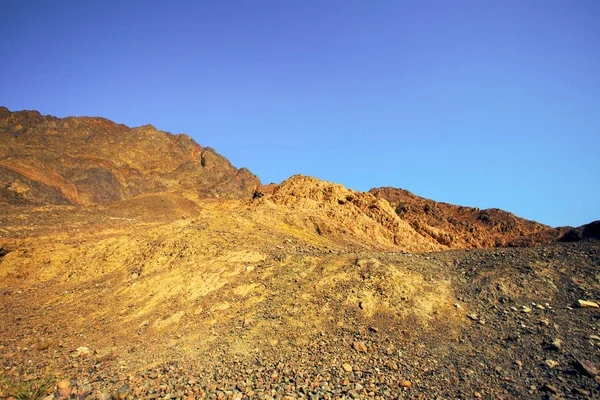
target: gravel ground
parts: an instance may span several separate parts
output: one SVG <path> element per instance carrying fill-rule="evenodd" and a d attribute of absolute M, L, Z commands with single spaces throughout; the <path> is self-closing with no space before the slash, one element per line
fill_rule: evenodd
<path fill-rule="evenodd" d="M 307 330 L 303 343 L 284 341 L 278 344 L 236 353 L 229 348 L 234 338 L 244 341 L 243 330 L 222 330 L 209 347 L 194 352 L 177 346 L 156 347 L 156 340 L 117 336 L 120 326 L 91 328 L 85 332 L 71 332 L 66 320 L 48 321 L 44 305 L 35 290 L 2 288 L 0 310 L 0 398 L 123 399 L 127 398 L 196 399 L 388 398 L 442 399 L 449 398 L 531 399 L 546 398 L 600 398 L 600 308 L 577 308 L 577 300 L 600 301 L 600 246 L 598 241 L 582 241 L 528 248 L 452 251 L 423 254 L 370 253 L 344 256 L 377 259 L 384 263 L 419 272 L 427 279 L 441 279 L 451 282 L 457 301 L 454 307 L 463 317 L 454 329 L 441 326 L 424 326 L 407 317 L 401 326 L 386 327 L 369 325 L 348 310 L 343 324 L 337 322 L 317 332 Z M 107 352 L 76 345 L 72 338 L 114 334 L 120 352 Z M 56 341 L 44 339 L 50 331 L 56 334 Z M 341 257 L 337 253 L 320 257 Z"/>

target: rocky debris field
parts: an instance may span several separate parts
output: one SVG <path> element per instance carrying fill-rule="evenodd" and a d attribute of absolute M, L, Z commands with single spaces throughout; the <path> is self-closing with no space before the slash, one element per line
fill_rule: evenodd
<path fill-rule="evenodd" d="M 304 329 L 291 326 L 276 308 L 294 294 L 285 285 L 268 300 L 274 305 L 269 314 L 263 313 L 237 324 L 215 322 L 215 329 L 202 333 L 178 324 L 171 325 L 165 336 L 119 335 L 122 327 L 116 318 L 109 326 L 93 320 L 85 330 L 71 331 L 70 315 L 47 307 L 48 292 L 62 290 L 58 283 L 42 288 L 13 287 L 0 290 L 0 398 L 85 399 L 167 398 L 257 399 L 310 398 L 460 398 L 527 399 L 550 398 L 600 398 L 600 277 L 600 242 L 587 240 L 528 248 L 461 250 L 420 254 L 377 253 L 319 254 L 313 257 L 334 260 L 338 258 L 368 260 L 422 275 L 424 282 L 446 282 L 452 290 L 452 310 L 431 303 L 430 314 L 420 319 L 409 313 L 403 316 L 363 316 L 365 304 L 316 302 L 316 315 L 331 314 L 330 323 Z M 262 340 L 245 336 L 252 325 L 260 325 L 261 318 L 277 322 L 281 330 L 264 329 Z M 423 306 L 418 295 L 404 299 L 404 309 Z M 210 346 L 193 347 L 194 337 L 211 336 Z M 97 348 L 101 337 L 112 337 L 112 346 Z M 458 316 L 446 321 L 445 314 Z M 389 300 L 383 292 L 381 302 Z"/>

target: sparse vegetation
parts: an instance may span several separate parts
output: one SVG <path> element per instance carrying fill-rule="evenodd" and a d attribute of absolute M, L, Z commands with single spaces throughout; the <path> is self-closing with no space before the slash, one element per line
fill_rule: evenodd
<path fill-rule="evenodd" d="M 50 393 L 51 393 L 54 386 L 55 380 L 53 376 L 49 375 L 46 375 L 40 378 L 28 381 L 12 382 L 7 379 L 4 380 L 2 385 L 8 393 L 9 397 L 13 397 L 17 400 L 37 400 Z"/>

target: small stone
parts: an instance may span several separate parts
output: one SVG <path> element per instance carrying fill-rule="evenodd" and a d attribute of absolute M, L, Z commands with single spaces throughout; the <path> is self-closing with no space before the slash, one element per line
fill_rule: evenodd
<path fill-rule="evenodd" d="M 402 383 L 402 386 L 405 387 L 411 387 L 412 383 L 410 381 L 406 380 L 405 379 Z"/>
<path fill-rule="evenodd" d="M 70 397 L 71 393 L 71 389 L 67 387 L 65 388 L 60 388 L 58 391 L 60 398 L 66 399 Z"/>
<path fill-rule="evenodd" d="M 590 396 L 590 392 L 582 388 L 574 388 L 573 391 L 576 394 L 584 396 Z"/>
<path fill-rule="evenodd" d="M 474 321 L 478 321 L 479 319 L 478 315 L 473 313 L 472 314 L 468 314 L 467 317 L 472 320 Z"/>
<path fill-rule="evenodd" d="M 542 310 L 546 310 L 546 309 L 543 305 L 539 304 L 537 304 L 536 307 L 537 309 Z"/>
<path fill-rule="evenodd" d="M 541 387 L 541 389 L 542 391 L 554 394 L 557 394 L 558 392 L 558 391 L 555 386 L 549 384 L 545 384 L 545 385 Z"/>
<path fill-rule="evenodd" d="M 98 397 L 99 400 L 110 400 L 111 397 L 109 393 L 103 392 L 99 394 Z"/>
<path fill-rule="evenodd" d="M 367 348 L 364 342 L 358 341 L 357 341 L 353 343 L 353 346 L 354 350 L 359 351 L 357 352 L 367 353 Z"/>
<path fill-rule="evenodd" d="M 77 355 L 78 356 L 82 356 L 90 354 L 90 351 L 89 347 L 83 346 L 81 346 L 76 349 Z"/>
<path fill-rule="evenodd" d="M 352 372 L 353 369 L 351 365 L 347 363 L 344 363 L 343 365 L 342 363 L 342 367 L 345 372 Z"/>
<path fill-rule="evenodd" d="M 455 308 L 460 309 L 461 307 L 459 303 L 455 303 L 454 306 Z"/>
<path fill-rule="evenodd" d="M 115 397 L 118 400 L 122 400 L 126 399 L 129 393 L 129 389 L 130 389 L 128 384 L 124 384 L 124 385 L 120 387 Z"/>
<path fill-rule="evenodd" d="M 600 336 L 594 335 L 590 335 L 589 334 L 588 339 L 596 341 L 600 341 Z"/>
<path fill-rule="evenodd" d="M 600 308 L 600 307 L 597 303 L 590 301 L 583 300 L 579 299 L 580 300 L 577 300 L 576 306 L 579 308 Z"/>
<path fill-rule="evenodd" d="M 548 360 L 545 360 L 545 364 L 551 369 L 552 369 L 558 366 L 559 364 L 558 362 L 550 359 L 546 359 Z"/>
<path fill-rule="evenodd" d="M 66 379 L 64 380 L 62 380 L 57 383 L 57 388 L 61 389 L 68 388 L 70 385 L 70 381 Z"/>
<path fill-rule="evenodd" d="M 521 312 L 525 313 L 529 313 L 533 310 L 531 308 L 526 306 L 522 306 L 521 308 Z"/>
<path fill-rule="evenodd" d="M 589 361 L 585 360 L 576 360 L 575 365 L 576 369 L 581 373 L 587 375 L 591 377 L 594 377 L 598 375 L 598 371 L 596 367 Z"/>
<path fill-rule="evenodd" d="M 553 350 L 561 350 L 562 348 L 562 343 L 563 343 L 561 339 L 554 339 L 550 345 L 550 348 Z"/>

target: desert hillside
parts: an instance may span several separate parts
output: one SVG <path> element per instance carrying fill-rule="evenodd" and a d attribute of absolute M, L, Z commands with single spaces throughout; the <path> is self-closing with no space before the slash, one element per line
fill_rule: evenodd
<path fill-rule="evenodd" d="M 103 118 L 77 117 L 61 118 L 43 116 L 37 111 L 11 112 L 4 107 L 0 107 L 0 201 L 11 204 L 54 205 L 82 204 L 87 205 L 122 200 L 143 194 L 168 191 L 191 192 L 202 197 L 240 197 L 250 194 L 261 182 L 246 169 L 237 170 L 223 157 L 210 148 L 203 148 L 186 135 L 172 135 L 147 125 L 131 129 Z"/>
<path fill-rule="evenodd" d="M 481 248 L 506 246 L 519 240 L 552 229 L 548 226 L 520 218 L 511 213 L 498 209 L 489 209 L 481 210 L 477 208 L 459 206 L 427 199 L 417 196 L 406 190 L 386 187 L 387 188 L 376 188 L 369 190 L 374 196 L 387 200 L 394 209 L 398 216 L 405 220 L 416 230 L 425 236 L 431 237 L 441 244 L 453 248 Z"/>
<path fill-rule="evenodd" d="M 493 399 L 600 398 L 600 306 L 600 245 L 597 222 L 578 228 L 553 229 L 500 210 L 481 210 L 428 201 L 398 189 L 377 189 L 364 193 L 298 174 L 277 185 L 260 186 L 258 179 L 245 169 L 236 170 L 226 159 L 182 136 L 175 136 L 147 127 L 131 129 L 99 118 L 56 118 L 0 109 L 0 151 L 0 395 L 3 399 L 179 399 L 488 398 Z"/>

